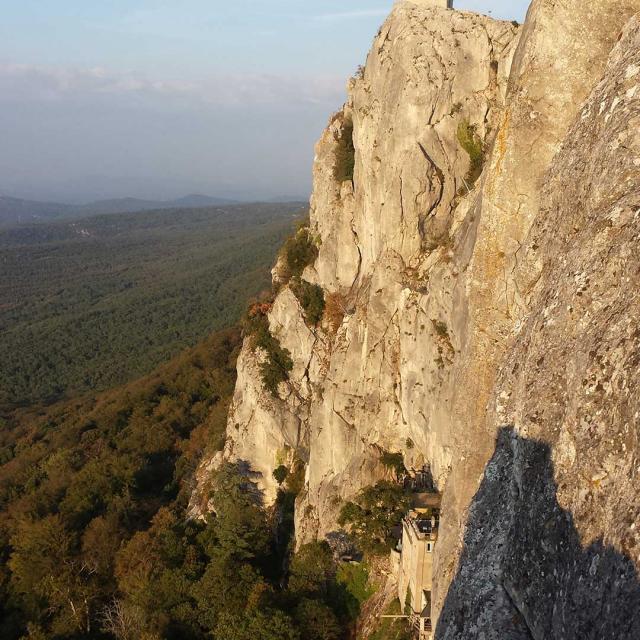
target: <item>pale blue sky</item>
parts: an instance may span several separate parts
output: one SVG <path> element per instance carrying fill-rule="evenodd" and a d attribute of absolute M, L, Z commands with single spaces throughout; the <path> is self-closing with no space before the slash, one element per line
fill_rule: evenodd
<path fill-rule="evenodd" d="M 313 144 L 329 116 L 344 99 L 344 82 L 365 57 L 373 36 L 394 2 L 387 0 L 228 0 L 0 0 L 0 138 L 0 193 L 42 198 L 81 199 L 118 196 L 168 197 L 194 191 L 252 197 L 308 193 Z M 499 18 L 523 20 L 527 0 L 458 0 L 455 7 L 489 13 Z"/>

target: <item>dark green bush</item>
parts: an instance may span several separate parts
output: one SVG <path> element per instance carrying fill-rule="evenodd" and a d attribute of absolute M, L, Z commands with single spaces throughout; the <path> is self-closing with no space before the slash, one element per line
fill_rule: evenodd
<path fill-rule="evenodd" d="M 401 522 L 402 518 L 410 506 L 410 498 L 401 486 L 395 483 L 387 481 L 380 481 L 376 485 L 364 488 L 356 497 L 355 502 L 348 502 L 343 506 L 339 516 L 338 523 L 342 526 L 348 525 L 352 533 L 356 538 L 363 551 L 374 554 L 383 554 L 393 547 L 394 541 L 392 534 L 393 528 Z"/>
<path fill-rule="evenodd" d="M 469 157 L 469 168 L 465 178 L 467 188 L 471 189 L 480 176 L 482 172 L 484 161 L 484 147 L 482 139 L 478 136 L 475 125 L 471 125 L 468 120 L 464 120 L 458 124 L 457 137 L 458 141 Z"/>
<path fill-rule="evenodd" d="M 282 254 L 285 260 L 289 277 L 300 277 L 306 267 L 310 265 L 316 260 L 318 253 L 317 245 L 314 242 L 308 227 L 303 227 L 286 240 L 282 250 Z"/>
<path fill-rule="evenodd" d="M 331 549 L 326 541 L 318 541 L 302 545 L 291 561 L 288 586 L 291 592 L 307 597 L 327 594 L 331 584 L 336 574 L 336 568 Z"/>
<path fill-rule="evenodd" d="M 296 278 L 291 282 L 291 289 L 298 300 L 304 311 L 305 317 L 308 323 L 315 326 L 322 318 L 325 306 L 325 302 L 323 289 L 319 286 L 308 282 L 302 279 Z"/>
<path fill-rule="evenodd" d="M 355 164 L 355 148 L 353 140 L 353 121 L 349 118 L 344 120 L 340 133 L 336 135 L 336 143 L 334 154 L 334 177 L 339 183 L 349 180 L 353 180 Z"/>
<path fill-rule="evenodd" d="M 313 599 L 302 599 L 294 611 L 294 618 L 299 628 L 304 630 L 304 636 L 305 640 L 338 640 L 345 637 L 339 621 L 336 615 L 332 609 L 321 601 Z"/>
<path fill-rule="evenodd" d="M 253 349 L 260 348 L 266 352 L 266 360 L 260 364 L 261 377 L 265 388 L 269 390 L 274 397 L 278 397 L 278 387 L 281 382 L 286 382 L 289 378 L 289 373 L 293 368 L 293 363 L 289 351 L 281 347 L 280 343 L 270 332 L 266 314 L 260 309 L 246 319 L 244 325 L 245 335 L 252 335 Z"/>
<path fill-rule="evenodd" d="M 273 472 L 273 476 L 276 481 L 280 486 L 287 478 L 289 472 L 288 468 L 284 465 L 279 465 Z"/>
<path fill-rule="evenodd" d="M 380 461 L 384 466 L 393 470 L 397 474 L 395 475 L 400 475 L 406 471 L 402 454 L 398 453 L 383 452 L 383 453 L 380 457 Z"/>
<path fill-rule="evenodd" d="M 278 387 L 281 382 L 286 382 L 293 367 L 293 363 L 290 357 L 288 350 L 281 348 L 277 340 L 273 339 L 275 345 L 267 353 L 269 358 L 260 365 L 261 376 L 264 385 L 271 393 L 274 397 L 278 397 Z"/>

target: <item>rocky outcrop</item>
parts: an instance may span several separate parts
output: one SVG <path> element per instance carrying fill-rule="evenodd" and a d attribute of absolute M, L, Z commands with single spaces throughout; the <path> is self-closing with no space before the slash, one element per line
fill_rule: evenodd
<path fill-rule="evenodd" d="M 427 398 L 436 392 L 452 394 L 447 368 L 455 358 L 453 296 L 458 270 L 452 258 L 453 236 L 463 228 L 473 195 L 465 179 L 470 157 L 458 142 L 458 128 L 463 124 L 488 144 L 495 131 L 504 102 L 517 28 L 476 14 L 463 14 L 422 3 L 399 3 L 379 33 L 362 75 L 350 81 L 348 104 L 335 115 L 316 148 L 310 225 L 319 245 L 319 257 L 303 276 L 344 300 L 345 316 L 336 334 L 307 326 L 300 306 L 288 287 L 281 288 L 269 318 L 272 332 L 291 353 L 295 365 L 288 385 L 284 385 L 277 400 L 264 391 L 258 372 L 259 355 L 247 343 L 239 360 L 239 378 L 229 422 L 226 456 L 248 459 L 261 474 L 267 499 L 273 499 L 277 486 L 270 473 L 287 452 L 295 452 L 307 462 L 307 490 L 299 510 L 299 539 L 325 533 L 333 527 L 338 503 L 386 472 L 379 462 L 381 450 L 404 451 L 411 467 L 431 463 L 443 479 L 448 470 L 452 453 L 438 442 L 433 421 L 448 422 L 447 401 L 431 402 Z M 334 170 L 336 150 L 343 130 L 352 125 L 356 152 L 354 181 L 337 182 Z"/>
<path fill-rule="evenodd" d="M 523 253 L 540 264 L 539 280 L 527 300 L 529 314 L 500 371 L 488 420 L 495 425 L 512 425 L 501 435 L 466 524 L 465 553 L 447 599 L 440 626 L 440 638 L 496 637 L 555 638 L 640 638 L 640 464 L 639 432 L 640 396 L 634 388 L 640 372 L 639 294 L 638 290 L 640 211 L 640 22 L 633 18 L 613 52 L 603 78 L 582 107 L 551 166 L 541 196 L 541 210 L 523 247 Z M 519 620 L 521 635 L 502 635 L 496 631 L 512 624 Z"/>
<path fill-rule="evenodd" d="M 551 518 L 562 512 L 572 521 L 541 544 L 576 551 L 598 540 L 624 558 L 640 562 L 634 525 L 638 514 L 637 409 L 631 391 L 637 352 L 634 244 L 638 170 L 635 106 L 637 25 L 631 21 L 605 66 L 623 27 L 640 7 L 640 0 L 534 0 L 523 27 L 473 14 L 451 11 L 430 2 L 398 2 L 377 36 L 362 73 L 350 81 L 348 103 L 331 120 L 316 149 L 310 232 L 317 241 L 319 257 L 302 275 L 340 303 L 342 321 L 311 328 L 295 295 L 283 281 L 269 316 L 270 331 L 291 354 L 294 367 L 274 398 L 263 386 L 258 367 L 264 355 L 247 341 L 238 362 L 238 382 L 230 415 L 225 458 L 246 460 L 260 475 L 267 500 L 275 499 L 274 467 L 300 460 L 306 464 L 305 486 L 296 507 L 296 537 L 302 542 L 332 531 L 341 502 L 388 473 L 379 460 L 383 451 L 402 452 L 407 468 L 429 466 L 444 497 L 440 541 L 436 548 L 435 613 L 446 603 L 439 634 L 448 638 L 521 636 L 493 633 L 515 615 L 524 637 L 566 637 L 543 624 L 543 605 L 533 605 L 521 574 L 503 578 L 533 539 L 516 533 L 528 517 Z M 355 151 L 354 179 L 336 180 L 336 156 L 352 128 Z M 586 565 L 579 564 L 549 587 L 549 598 L 564 597 Z M 501 542 L 480 552 L 474 531 L 481 531 Z M 546 476 L 526 484 L 527 468 L 545 462 Z M 202 488 L 217 461 L 204 461 L 198 476 Z M 490 519 L 492 527 L 478 528 L 474 513 Z M 512 431 L 496 444 L 496 435 L 505 424 Z M 546 453 L 518 443 L 533 439 Z M 539 488 L 546 500 L 539 504 L 533 497 Z"/>
<path fill-rule="evenodd" d="M 552 161 L 589 92 L 602 76 L 609 54 L 626 22 L 640 7 L 639 1 L 614 2 L 610 0 L 586 3 L 568 1 L 534 0 L 529 10 L 514 58 L 505 108 L 490 160 L 485 169 L 482 188 L 474 207 L 478 221 L 474 231 L 472 255 L 465 269 L 472 283 L 460 304 L 469 318 L 462 329 L 468 349 L 461 359 L 462 370 L 457 382 L 464 388 L 472 391 L 469 397 L 459 393 L 454 409 L 456 440 L 452 447 L 459 455 L 447 480 L 444 503 L 448 516 L 443 521 L 443 542 L 438 552 L 439 582 L 436 591 L 436 608 L 440 606 L 450 580 L 467 517 L 467 508 L 477 487 L 477 481 L 492 453 L 497 424 L 486 416 L 486 408 L 494 391 L 497 371 L 529 313 L 535 313 L 530 292 L 540 273 L 540 256 L 523 246 L 533 223 L 545 214 L 540 208 L 543 187 Z"/>

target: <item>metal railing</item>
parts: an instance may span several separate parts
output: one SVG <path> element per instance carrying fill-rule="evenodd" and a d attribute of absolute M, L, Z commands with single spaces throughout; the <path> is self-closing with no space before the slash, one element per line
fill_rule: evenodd
<path fill-rule="evenodd" d="M 410 623 L 413 629 L 416 633 L 417 640 L 432 640 L 432 636 L 433 632 L 431 620 L 430 618 L 425 618 L 415 613 L 410 615 Z"/>

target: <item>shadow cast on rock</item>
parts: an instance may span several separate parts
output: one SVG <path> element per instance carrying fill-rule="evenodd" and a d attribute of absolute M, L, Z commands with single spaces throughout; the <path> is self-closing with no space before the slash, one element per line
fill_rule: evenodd
<path fill-rule="evenodd" d="M 458 571 L 447 594 L 435 634 L 437 640 L 505 639 L 524 640 L 595 640 L 640 639 L 640 583 L 633 561 L 600 541 L 583 548 L 571 514 L 559 506 L 549 445 L 545 443 L 520 437 L 508 426 L 499 431 L 493 456 L 487 466 L 482 483 L 471 504 Z"/>

